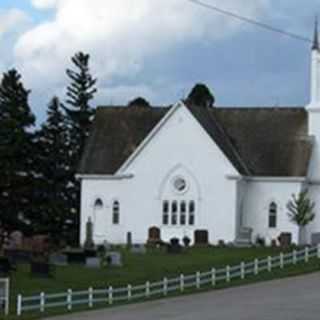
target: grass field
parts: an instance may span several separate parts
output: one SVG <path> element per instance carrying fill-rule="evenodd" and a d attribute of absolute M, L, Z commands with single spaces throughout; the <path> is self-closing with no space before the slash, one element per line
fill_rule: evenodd
<path fill-rule="evenodd" d="M 29 266 L 21 265 L 16 272 L 12 274 L 11 283 L 11 309 L 14 313 L 15 307 L 15 302 L 17 294 L 30 295 L 38 294 L 42 291 L 49 293 L 63 292 L 70 288 L 74 290 L 85 290 L 91 286 L 95 288 L 105 288 L 110 285 L 117 287 L 129 284 L 135 285 L 144 283 L 147 281 L 156 281 L 160 280 L 164 277 L 174 277 L 182 273 L 189 274 L 199 271 L 207 271 L 214 267 L 217 268 L 227 265 L 235 265 L 242 261 L 249 261 L 260 257 L 273 256 L 279 253 L 281 249 L 273 248 L 245 248 L 241 249 L 231 248 L 217 248 L 190 248 L 181 254 L 175 255 L 170 255 L 162 251 L 156 250 L 149 250 L 147 254 L 143 255 L 134 255 L 125 250 L 122 250 L 124 266 L 120 268 L 118 267 L 99 269 L 89 269 L 79 265 L 72 265 L 65 267 L 58 267 L 54 277 L 50 279 L 41 279 L 32 277 L 30 274 Z M 300 274 L 319 270 L 319 262 L 316 260 L 306 265 L 304 264 L 289 267 L 284 270 L 273 271 L 272 273 L 263 273 L 251 280 L 249 278 L 244 281 L 234 281 L 231 285 L 237 285 L 244 283 L 261 280 L 266 280 L 274 278 Z M 20 319 L 28 319 L 28 316 Z"/>

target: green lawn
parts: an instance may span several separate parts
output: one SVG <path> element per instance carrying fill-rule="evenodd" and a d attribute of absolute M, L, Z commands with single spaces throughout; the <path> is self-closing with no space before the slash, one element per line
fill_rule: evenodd
<path fill-rule="evenodd" d="M 38 294 L 42 291 L 49 293 L 55 293 L 62 292 L 70 288 L 74 290 L 85 290 L 91 286 L 95 288 L 105 288 L 111 285 L 115 287 L 123 286 L 129 284 L 135 285 L 144 283 L 147 281 L 156 281 L 160 280 L 164 277 L 174 277 L 182 273 L 189 274 L 199 271 L 207 271 L 214 267 L 217 268 L 228 265 L 234 265 L 238 264 L 242 261 L 249 261 L 261 257 L 272 256 L 279 254 L 280 250 L 275 248 L 246 248 L 242 249 L 230 248 L 212 248 L 191 248 L 181 254 L 175 255 L 169 255 L 163 251 L 155 250 L 149 250 L 147 254 L 143 255 L 134 255 L 122 249 L 124 266 L 120 268 L 116 267 L 96 270 L 77 265 L 57 268 L 54 278 L 50 279 L 39 279 L 30 276 L 30 271 L 28 266 L 19 266 L 18 271 L 12 274 L 11 283 L 11 310 L 15 312 L 15 302 L 17 294 L 30 295 Z M 287 267 L 283 270 L 275 271 L 271 273 L 262 273 L 253 279 L 249 278 L 244 281 L 234 280 L 230 285 L 236 285 L 243 283 L 260 280 L 265 280 L 288 275 L 294 275 L 319 270 L 319 266 L 318 259 L 308 264 L 300 264 L 296 266 Z M 225 286 L 220 284 L 218 287 Z"/>

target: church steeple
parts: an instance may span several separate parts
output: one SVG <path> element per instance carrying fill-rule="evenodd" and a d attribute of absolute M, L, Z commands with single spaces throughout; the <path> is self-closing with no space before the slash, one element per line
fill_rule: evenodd
<path fill-rule="evenodd" d="M 312 50 L 318 50 L 318 52 L 320 48 L 319 47 L 319 43 L 318 26 L 318 19 L 316 16 L 315 23 L 314 36 L 313 41 Z"/>
<path fill-rule="evenodd" d="M 310 88 L 311 94 L 309 106 L 307 108 L 311 111 L 315 111 L 319 112 L 320 110 L 320 48 L 319 39 L 318 24 L 318 20 L 316 17 L 315 22 L 314 31 L 314 35 L 311 53 L 311 77 Z"/>

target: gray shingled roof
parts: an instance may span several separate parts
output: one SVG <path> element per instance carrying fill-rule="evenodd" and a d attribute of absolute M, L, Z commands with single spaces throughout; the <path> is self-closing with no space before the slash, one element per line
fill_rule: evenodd
<path fill-rule="evenodd" d="M 307 112 L 302 108 L 221 108 L 217 107 L 208 109 L 201 107 L 187 105 L 190 111 L 239 172 L 244 175 L 261 176 L 306 176 L 312 149 L 312 139 L 308 136 L 307 119 Z M 156 125 L 162 119 L 169 109 L 157 107 L 149 108 L 129 107 L 99 107 L 97 111 L 91 134 L 89 138 L 80 164 L 79 174 L 114 174 Z"/>

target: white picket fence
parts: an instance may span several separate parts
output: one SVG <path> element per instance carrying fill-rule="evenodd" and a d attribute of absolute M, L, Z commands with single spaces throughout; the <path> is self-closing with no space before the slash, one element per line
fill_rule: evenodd
<path fill-rule="evenodd" d="M 280 268 L 300 262 L 308 262 L 312 258 L 320 258 L 320 245 L 317 247 L 307 248 L 300 250 L 285 254 L 281 253 L 277 256 L 258 259 L 246 263 L 242 262 L 238 265 L 234 266 L 228 266 L 218 269 L 212 269 L 206 272 L 196 272 L 195 274 L 187 275 L 181 274 L 179 277 L 170 279 L 165 278 L 161 281 L 155 282 L 147 282 L 144 284 L 135 286 L 129 285 L 125 287 L 117 288 L 110 287 L 103 289 L 93 289 L 92 287 L 84 291 L 74 291 L 70 289 L 65 292 L 54 294 L 47 294 L 43 292 L 38 295 L 32 296 L 17 295 L 17 315 L 19 316 L 24 312 L 30 311 L 43 312 L 53 308 L 64 307 L 70 311 L 76 306 L 82 305 L 91 308 L 98 303 L 103 303 L 111 305 L 114 303 L 129 301 L 140 299 L 147 299 L 153 296 L 165 296 L 172 292 L 184 292 L 185 289 L 192 288 L 200 289 L 201 287 L 210 285 L 214 287 L 219 283 L 225 282 L 229 283 L 234 279 L 244 279 L 249 275 L 258 275 L 260 272 L 267 271 L 271 272 L 274 268 Z"/>

